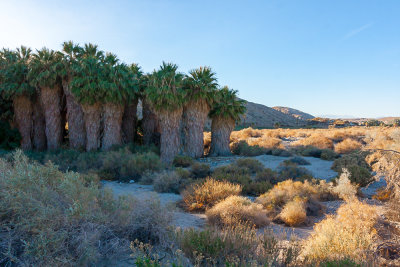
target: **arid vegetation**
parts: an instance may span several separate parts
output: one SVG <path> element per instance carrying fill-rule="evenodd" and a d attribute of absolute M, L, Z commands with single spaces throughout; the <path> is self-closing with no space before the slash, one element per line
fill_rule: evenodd
<path fill-rule="evenodd" d="M 79 45 L 66 41 L 60 52 L 44 48 L 34 53 L 28 48 L 22 47 L 14 51 L 3 49 L 0 53 L 0 147 L 0 193 L 0 266 L 83 266 L 110 265 L 124 257 L 132 258 L 136 266 L 357 266 L 365 263 L 399 265 L 400 225 L 400 131 L 396 124 L 386 127 L 372 121 L 363 127 L 316 129 L 260 129 L 247 128 L 234 132 L 235 124 L 245 112 L 245 102 L 237 98 L 237 91 L 218 85 L 216 74 L 208 67 L 200 67 L 183 74 L 174 63 L 164 63 L 151 73 L 144 74 L 138 65 L 122 63 L 114 54 L 103 52 L 94 44 Z M 106 183 L 137 186 L 136 190 L 147 190 L 153 194 L 148 198 L 114 194 L 106 187 Z M 311 232 L 297 240 L 277 236 L 275 228 L 297 230 L 307 229 Z M 325 178 L 315 174 L 315 164 L 323 166 L 334 175 Z M 176 227 L 176 213 L 190 223 L 182 228 Z M 207 117 L 211 118 L 211 133 L 203 132 Z M 205 218 L 203 224 L 193 224 L 199 214 Z M 139 101 L 142 105 L 142 119 L 136 115 Z M 336 127 L 345 127 L 341 121 L 335 121 Z M 175 202 L 161 202 L 174 196 Z M 325 175 L 327 170 L 317 170 Z M 386 183 L 379 181 L 384 176 Z"/>

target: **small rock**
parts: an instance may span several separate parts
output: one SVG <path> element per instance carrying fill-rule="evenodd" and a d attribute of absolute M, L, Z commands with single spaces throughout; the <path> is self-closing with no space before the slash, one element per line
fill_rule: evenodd
<path fill-rule="evenodd" d="M 130 180 L 129 183 L 131 184 L 136 182 L 134 180 Z"/>

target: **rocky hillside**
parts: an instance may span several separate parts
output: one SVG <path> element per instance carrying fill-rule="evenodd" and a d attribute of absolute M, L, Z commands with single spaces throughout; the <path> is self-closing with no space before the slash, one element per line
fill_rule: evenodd
<path fill-rule="evenodd" d="M 287 107 L 276 106 L 271 108 L 281 112 L 294 117 L 298 119 L 305 120 L 313 119 L 315 117 L 311 115 L 295 109 Z"/>
<path fill-rule="evenodd" d="M 288 108 L 284 108 L 291 111 L 291 114 L 286 113 L 264 105 L 248 102 L 246 104 L 247 109 L 246 113 L 243 117 L 238 127 L 270 128 L 274 128 L 277 124 L 283 127 L 300 127 L 308 125 L 307 118 L 315 118 L 311 115 L 294 109 Z M 141 102 L 139 102 L 138 109 L 138 115 L 140 119 L 142 116 L 142 109 Z M 210 131 L 211 125 L 211 120 L 207 120 L 205 128 Z M 292 114 L 297 114 L 302 115 L 297 117 Z"/>

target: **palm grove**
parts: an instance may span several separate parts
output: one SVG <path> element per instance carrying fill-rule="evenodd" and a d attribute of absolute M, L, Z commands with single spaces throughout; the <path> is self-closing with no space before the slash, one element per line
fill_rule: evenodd
<path fill-rule="evenodd" d="M 220 88 L 214 72 L 207 66 L 192 70 L 187 74 L 179 72 L 177 65 L 170 63 L 163 63 L 159 69 L 147 74 L 143 73 L 137 64 L 128 65 L 120 62 L 116 55 L 99 50 L 97 45 L 87 44 L 80 46 L 70 41 L 63 43 L 62 51 L 55 51 L 44 48 L 33 53 L 30 49 L 23 46 L 14 50 L 3 49 L 0 53 L 0 91 L 1 101 L 12 103 L 14 125 L 18 129 L 21 138 L 20 145 L 25 150 L 56 150 L 66 143 L 70 148 L 91 151 L 99 149 L 107 150 L 116 145 L 134 142 L 138 126 L 137 111 L 138 101 L 142 100 L 143 112 L 142 127 L 143 143 L 147 144 L 154 143 L 159 144 L 161 161 L 171 163 L 177 154 L 181 154 L 196 158 L 203 156 L 204 151 L 203 136 L 204 125 L 208 116 L 212 119 L 212 137 L 210 154 L 216 156 L 230 154 L 229 138 L 237 120 L 245 111 L 244 102 L 238 99 L 235 91 L 226 87 Z"/>

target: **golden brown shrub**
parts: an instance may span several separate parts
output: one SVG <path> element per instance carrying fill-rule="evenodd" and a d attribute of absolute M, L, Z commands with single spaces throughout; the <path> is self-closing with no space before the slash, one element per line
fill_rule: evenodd
<path fill-rule="evenodd" d="M 316 147 L 320 149 L 332 149 L 334 148 L 333 143 L 333 141 L 322 134 L 320 133 L 315 133 L 310 136 L 305 138 L 298 141 L 297 141 L 295 145 L 308 146 L 312 146 Z"/>
<path fill-rule="evenodd" d="M 207 178 L 203 183 L 190 185 L 187 189 L 182 192 L 183 201 L 186 207 L 189 211 L 204 210 L 213 206 L 219 202 L 230 196 L 234 195 L 238 195 L 241 193 L 242 187 L 241 185 L 234 184 L 224 181 L 217 181 L 211 178 Z"/>
<path fill-rule="evenodd" d="M 348 138 L 335 145 L 335 152 L 342 154 L 347 153 L 349 153 L 359 149 L 362 147 L 362 144 L 359 142 L 355 140 Z"/>
<path fill-rule="evenodd" d="M 233 226 L 244 223 L 248 223 L 257 227 L 264 226 L 269 223 L 266 212 L 261 204 L 252 203 L 251 200 L 245 197 L 237 196 L 230 196 L 224 200 L 220 202 L 210 209 L 206 211 L 207 218 L 209 223 L 213 225 L 222 226 Z"/>
<path fill-rule="evenodd" d="M 314 232 L 304 243 L 303 253 L 306 258 L 311 261 L 319 261 L 329 259 L 347 258 L 358 259 L 362 259 L 366 251 L 370 249 L 377 236 L 374 226 L 378 217 L 376 208 L 365 203 L 354 200 L 343 204 L 338 210 L 336 216 L 329 215 L 326 219 L 315 225 Z"/>
<path fill-rule="evenodd" d="M 297 226 L 305 222 L 307 218 L 306 210 L 306 206 L 305 205 L 306 201 L 305 200 L 298 197 L 297 197 L 292 200 L 286 203 L 283 208 L 279 216 L 285 223 L 286 224 L 290 226 Z"/>

